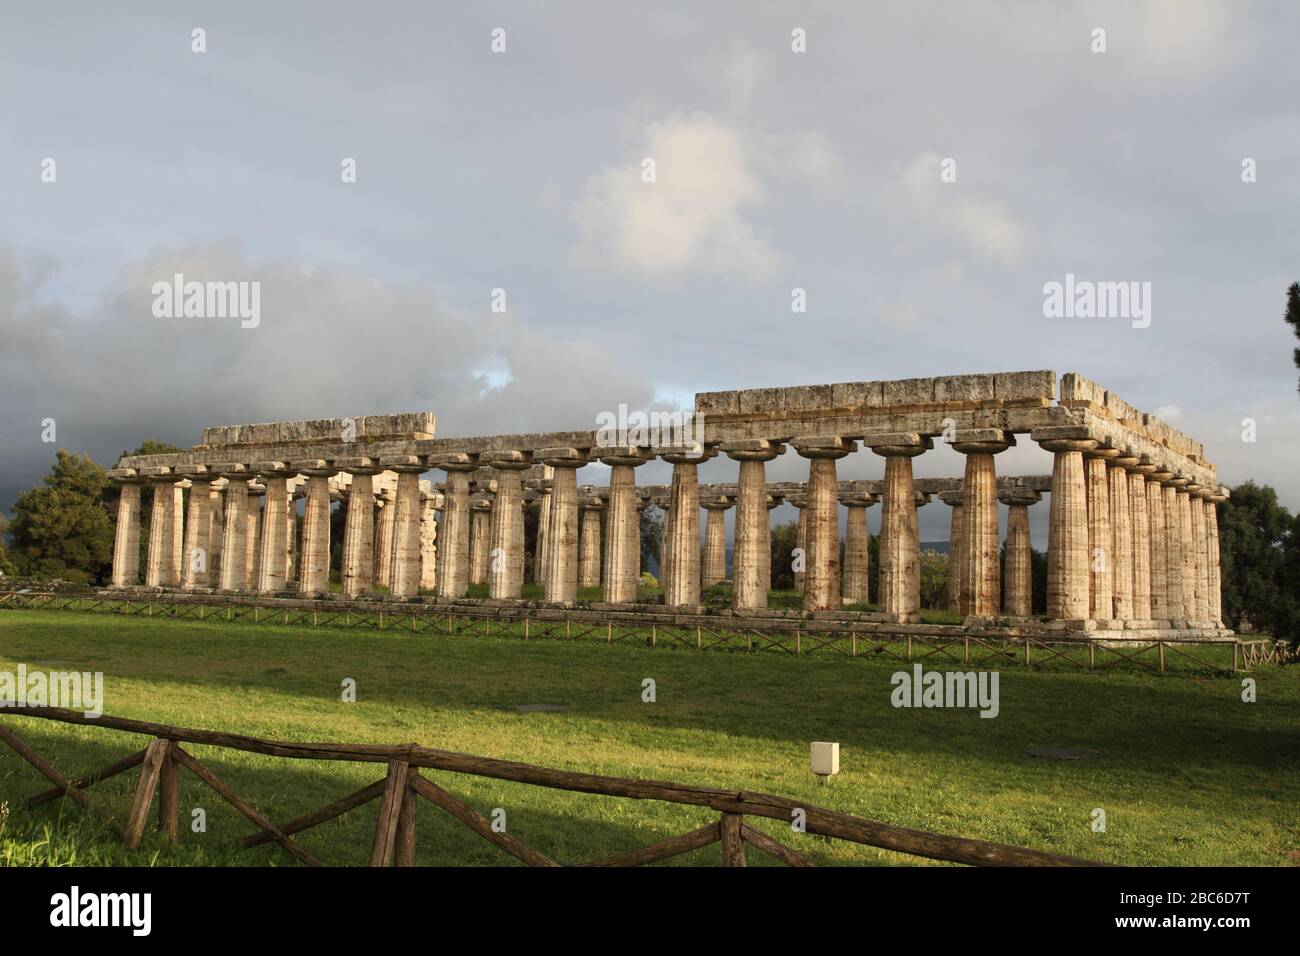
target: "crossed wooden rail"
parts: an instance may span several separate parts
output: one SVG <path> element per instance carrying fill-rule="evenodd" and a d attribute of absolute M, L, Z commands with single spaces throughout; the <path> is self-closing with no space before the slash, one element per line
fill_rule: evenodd
<path fill-rule="evenodd" d="M 131 850 L 140 846 L 153 798 L 158 793 L 158 827 L 172 842 L 177 839 L 177 769 L 188 769 L 260 830 L 243 842 L 248 847 L 275 842 L 301 862 L 315 866 L 321 863 L 291 837 L 378 798 L 380 806 L 369 865 L 414 866 L 416 798 L 425 798 L 504 851 L 532 867 L 559 865 L 513 836 L 495 831 L 488 819 L 419 773 L 422 767 L 565 790 L 708 807 L 720 813 L 720 820 L 663 841 L 587 864 L 591 866 L 628 866 L 652 863 L 719 842 L 725 866 L 745 866 L 745 843 L 791 866 L 812 866 L 806 858 L 744 822 L 746 814 L 790 821 L 797 810 L 803 812 L 807 832 L 927 858 L 974 865 L 1033 866 L 1096 866 L 1090 861 L 1001 844 L 898 827 L 768 794 L 571 772 L 420 746 L 284 742 L 109 716 L 88 717 L 80 712 L 50 707 L 18 707 L 0 712 L 141 734 L 154 738 L 145 748 L 103 768 L 70 780 L 7 728 L 0 725 L 0 738 L 55 785 L 29 799 L 29 807 L 67 797 L 107 823 Z M 181 743 L 207 745 L 284 758 L 386 763 L 386 776 L 316 811 L 278 825 L 266 818 L 182 747 Z M 93 785 L 137 766 L 142 769 L 126 825 L 122 827 L 86 790 Z"/>

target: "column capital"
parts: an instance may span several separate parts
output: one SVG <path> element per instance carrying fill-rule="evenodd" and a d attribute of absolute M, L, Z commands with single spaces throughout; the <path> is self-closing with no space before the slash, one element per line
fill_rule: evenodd
<path fill-rule="evenodd" d="M 710 496 L 701 498 L 700 506 L 708 510 L 713 510 L 724 511 L 734 506 L 736 502 L 735 496 Z"/>
<path fill-rule="evenodd" d="M 957 452 L 964 454 L 997 454 L 1014 445 L 1015 441 L 1014 435 L 1001 429 L 991 428 L 982 429 L 963 429 L 955 431 L 951 445 Z"/>
<path fill-rule="evenodd" d="M 597 449 L 600 462 L 610 466 L 623 466 L 636 467 L 649 461 L 652 456 L 647 449 L 635 446 L 619 446 L 617 447 L 601 448 Z"/>
<path fill-rule="evenodd" d="M 479 463 L 500 471 L 519 471 L 529 469 L 533 464 L 531 453 L 517 450 L 506 450 L 504 451 L 488 451 L 479 454 Z"/>
<path fill-rule="evenodd" d="M 863 445 L 871 448 L 872 452 L 883 457 L 914 457 L 923 453 L 933 447 L 932 438 L 913 432 L 896 432 L 894 433 L 883 433 L 863 436 L 861 440 Z"/>
<path fill-rule="evenodd" d="M 311 478 L 332 478 L 338 473 L 338 469 L 330 466 L 330 462 L 322 459 L 306 459 L 292 461 L 289 466 L 298 474 Z"/>
<path fill-rule="evenodd" d="M 1109 460 L 1119 457 L 1122 453 L 1119 449 L 1112 447 L 1104 446 L 1100 446 L 1084 452 L 1085 459 L 1096 459 Z"/>
<path fill-rule="evenodd" d="M 339 471 L 354 476 L 372 476 L 383 470 L 378 464 L 376 460 L 365 456 L 342 457 L 334 460 L 334 467 Z"/>
<path fill-rule="evenodd" d="M 877 495 L 863 492 L 861 493 L 851 493 L 838 496 L 839 503 L 847 508 L 867 508 L 874 504 L 879 500 Z"/>
<path fill-rule="evenodd" d="M 1030 489 L 1018 489 L 999 492 L 998 497 L 999 502 L 1008 506 L 1021 505 L 1029 506 L 1040 502 L 1042 497 L 1040 492 Z"/>
<path fill-rule="evenodd" d="M 450 473 L 457 472 L 471 472 L 478 468 L 477 455 L 475 454 L 453 452 L 428 456 L 428 468 L 440 470 Z"/>
<path fill-rule="evenodd" d="M 1116 457 L 1107 460 L 1107 466 L 1113 468 L 1120 468 L 1126 470 L 1131 470 L 1140 464 L 1140 458 L 1128 453 L 1124 453 Z"/>
<path fill-rule="evenodd" d="M 964 490 L 959 489 L 957 490 L 943 491 L 938 493 L 938 498 L 945 504 L 955 508 L 963 506 L 965 497 Z"/>
<path fill-rule="evenodd" d="M 664 461 L 672 464 L 697 465 L 717 456 L 717 446 L 705 446 L 697 451 L 682 449 L 666 449 L 662 450 L 652 449 L 652 453 L 656 455 Z"/>
<path fill-rule="evenodd" d="M 793 438 L 790 444 L 800 456 L 810 459 L 826 458 L 831 459 L 839 459 L 857 450 L 856 441 L 838 436 L 813 436 Z"/>
<path fill-rule="evenodd" d="M 109 470 L 107 474 L 110 479 L 125 484 L 142 484 L 146 479 L 134 468 L 114 468 Z"/>
<path fill-rule="evenodd" d="M 717 448 L 734 461 L 769 461 L 786 452 L 786 446 L 780 442 L 766 439 L 742 439 L 720 443 Z"/>
<path fill-rule="evenodd" d="M 428 469 L 425 456 L 407 455 L 398 455 L 394 456 L 381 456 L 378 461 L 383 470 L 399 473 L 408 472 L 422 473 Z"/>
<path fill-rule="evenodd" d="M 587 454 L 579 448 L 564 446 L 536 449 L 535 457 L 549 467 L 556 468 L 575 469 L 585 466 L 589 460 Z"/>

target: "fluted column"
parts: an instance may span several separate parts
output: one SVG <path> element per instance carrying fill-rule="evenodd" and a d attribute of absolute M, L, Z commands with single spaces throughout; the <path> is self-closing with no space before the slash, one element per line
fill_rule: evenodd
<path fill-rule="evenodd" d="M 294 467 L 307 477 L 307 493 L 302 522 L 297 589 L 300 594 L 310 597 L 325 594 L 329 589 L 331 499 L 329 481 L 335 472 L 326 466 L 324 461 L 295 462 Z"/>
<path fill-rule="evenodd" d="M 554 468 L 546 533 L 545 582 L 545 599 L 548 603 L 569 604 L 576 601 L 578 562 L 578 503 L 576 470 L 587 463 L 587 456 L 577 448 L 557 447 L 538 450 L 537 455 L 549 467 Z"/>
<path fill-rule="evenodd" d="M 580 498 L 580 537 L 578 585 L 579 589 L 599 588 L 601 579 L 601 515 L 604 508 L 604 502 L 599 496 L 587 494 Z"/>
<path fill-rule="evenodd" d="M 296 500 L 305 495 L 302 478 L 295 474 L 286 480 L 286 547 L 285 574 L 286 590 L 297 590 L 300 571 L 300 540 L 298 516 Z"/>
<path fill-rule="evenodd" d="M 546 585 L 547 539 L 550 523 L 553 470 L 545 466 L 545 473 L 538 488 L 537 506 L 538 510 L 534 552 L 534 584 Z"/>
<path fill-rule="evenodd" d="M 1122 454 L 1107 461 L 1108 469 L 1109 497 L 1111 520 L 1111 548 L 1109 564 L 1112 571 L 1113 619 L 1126 621 L 1134 619 L 1132 531 L 1129 506 L 1130 502 L 1128 469 L 1138 464 L 1138 458 Z"/>
<path fill-rule="evenodd" d="M 209 536 L 211 525 L 209 514 L 211 506 L 210 479 L 206 471 L 191 473 L 190 495 L 185 525 L 185 550 L 182 583 L 184 590 L 209 587 L 210 582 L 208 571 Z"/>
<path fill-rule="evenodd" d="M 999 501 L 1009 506 L 1005 547 L 1005 574 L 1002 613 L 1010 617 L 1030 617 L 1032 613 L 1032 548 L 1028 507 L 1042 499 L 1040 493 L 1025 488 L 999 495 Z"/>
<path fill-rule="evenodd" d="M 1217 506 L 1228 499 L 1221 488 L 1214 488 L 1204 502 L 1206 531 L 1208 540 L 1208 577 L 1210 622 L 1218 626 L 1223 627 L 1221 588 L 1221 560 L 1219 530 L 1217 518 Z"/>
<path fill-rule="evenodd" d="M 800 563 L 805 570 L 792 570 L 793 589 L 802 593 L 804 589 L 808 553 L 807 542 L 807 514 L 806 510 L 807 498 L 803 495 L 792 495 L 787 498 L 788 503 L 794 506 L 797 511 L 795 546 L 802 558 Z"/>
<path fill-rule="evenodd" d="M 964 547 L 962 537 L 964 525 L 964 490 L 942 491 L 938 495 L 940 500 L 951 508 L 948 558 L 949 556 L 949 570 L 947 592 L 947 609 L 956 613 L 960 608 L 961 578 L 965 563 L 962 559 Z"/>
<path fill-rule="evenodd" d="M 467 594 L 469 579 L 469 537 L 470 533 L 469 504 L 470 483 L 469 472 L 475 470 L 478 464 L 466 454 L 456 453 L 431 459 L 431 466 L 447 472 L 444 496 L 445 501 L 442 524 L 439 530 L 439 596 L 445 599 L 463 598 Z"/>
<path fill-rule="evenodd" d="M 846 507 L 846 518 L 842 575 L 842 600 L 844 604 L 868 604 L 870 599 L 869 587 L 870 571 L 870 540 L 868 524 L 868 508 L 877 500 L 873 494 L 861 493 L 842 496 L 838 502 Z"/>
<path fill-rule="evenodd" d="M 1131 469 L 1129 476 L 1129 502 L 1133 583 L 1132 594 L 1134 620 L 1147 621 L 1153 619 L 1152 606 L 1152 591 L 1150 527 L 1146 493 L 1146 475 L 1156 470 L 1156 466 L 1149 464 L 1139 464 Z"/>
<path fill-rule="evenodd" d="M 1084 454 L 1087 508 L 1089 563 L 1090 617 L 1100 620 L 1111 620 L 1114 615 L 1114 599 L 1112 563 L 1113 540 L 1111 518 L 1109 469 L 1106 463 L 1122 454 L 1117 448 L 1100 447 Z"/>
<path fill-rule="evenodd" d="M 439 493 L 422 492 L 421 499 L 420 539 L 421 557 L 421 571 L 420 586 L 422 590 L 436 591 L 437 583 L 437 513 L 443 498 Z M 522 562 L 522 544 L 520 555 Z"/>
<path fill-rule="evenodd" d="M 142 480 L 132 474 L 117 478 L 121 483 L 115 532 L 112 572 L 112 584 L 116 587 L 133 587 L 139 584 L 139 559 L 140 513 Z M 128 469 L 114 469 L 115 472 L 124 472 Z"/>
<path fill-rule="evenodd" d="M 490 527 L 491 521 L 492 497 L 488 495 L 475 495 L 470 501 L 470 585 L 487 584 L 490 564 L 491 540 Z"/>
<path fill-rule="evenodd" d="M 290 475 L 283 462 L 263 462 L 254 466 L 261 476 L 266 486 L 257 590 L 261 593 L 272 593 L 285 590 L 287 585 L 287 533 L 289 496 L 287 482 Z"/>
<path fill-rule="evenodd" d="M 375 588 L 388 588 L 391 592 L 393 557 L 393 529 L 396 515 L 394 489 L 386 486 L 376 492 L 378 512 L 376 517 L 375 532 L 373 579 Z M 386 474 L 380 477 L 387 479 Z"/>
<path fill-rule="evenodd" d="M 346 492 L 346 511 L 341 564 L 341 584 L 345 597 L 354 597 L 371 592 L 374 586 L 374 549 L 375 503 L 373 476 L 381 470 L 372 459 L 367 457 L 337 459 L 334 465 L 351 477 Z"/>
<path fill-rule="evenodd" d="M 496 485 L 489 527 L 489 558 L 488 573 L 489 597 L 501 600 L 521 600 L 525 562 L 525 538 L 522 481 L 522 471 L 532 466 L 529 456 L 519 451 L 503 451 L 482 454 L 481 461 L 495 469 Z"/>
<path fill-rule="evenodd" d="M 966 456 L 963 486 L 962 567 L 958 611 L 964 615 L 994 617 L 1001 611 L 1000 535 L 994 455 L 1004 451 L 1014 440 L 1010 434 L 997 429 L 973 429 L 956 432 L 952 448 Z"/>
<path fill-rule="evenodd" d="M 225 494 L 225 515 L 223 525 L 222 559 L 218 585 L 223 592 L 244 590 L 247 558 L 247 531 L 249 496 L 248 485 L 250 477 L 245 466 L 239 463 L 231 463 L 222 467 L 222 474 L 226 479 Z"/>
<path fill-rule="evenodd" d="M 874 453 L 886 458 L 884 482 L 880 546 L 879 597 L 880 611 L 901 622 L 915 622 L 920 620 L 920 563 L 917 509 L 911 459 L 931 446 L 929 440 L 914 434 L 904 434 L 882 441 L 870 438 L 864 439 Z"/>
<path fill-rule="evenodd" d="M 222 557 L 224 542 L 224 517 L 225 501 L 224 496 L 226 481 L 221 477 L 217 477 L 210 483 L 209 534 L 209 581 L 212 586 L 219 586 L 221 579 Z"/>
<path fill-rule="evenodd" d="M 836 461 L 856 450 L 857 443 L 834 435 L 795 439 L 792 444 L 798 454 L 809 461 L 806 507 L 802 510 L 805 518 L 805 551 L 806 563 L 803 585 L 803 607 L 806 612 L 841 608 L 841 561 L 840 557 L 838 485 Z"/>
<path fill-rule="evenodd" d="M 1034 437 L 1043 448 L 1054 455 L 1050 509 L 1047 593 L 1047 615 L 1057 620 L 1085 620 L 1090 614 L 1089 579 L 1090 573 L 1086 482 L 1084 475 L 1083 454 L 1094 449 L 1097 443 L 1090 439 L 1040 437 L 1040 431 L 1035 429 Z M 1046 428 L 1041 430 L 1051 436 L 1052 431 Z"/>
<path fill-rule="evenodd" d="M 635 482 L 635 468 L 648 459 L 643 452 L 633 447 L 612 452 L 603 452 L 600 460 L 611 467 L 605 532 L 602 588 L 604 601 L 608 603 L 630 603 L 636 600 L 640 555 L 640 530 L 638 504 Z"/>
<path fill-rule="evenodd" d="M 701 585 L 706 588 L 726 580 L 726 547 L 725 512 L 735 503 L 733 498 L 722 496 L 701 500 L 702 507 L 706 510 L 705 538 L 701 562 Z"/>
<path fill-rule="evenodd" d="M 661 564 L 663 593 L 665 606 L 699 606 L 701 584 L 698 464 L 712 455 L 711 449 L 708 453 L 697 455 L 673 453 L 662 456 L 673 468 Z"/>
<path fill-rule="evenodd" d="M 1193 613 L 1189 614 L 1189 619 L 1199 624 L 1204 624 L 1209 618 L 1207 577 L 1208 573 L 1208 544 L 1204 518 L 1203 496 L 1204 488 L 1197 484 L 1190 484 L 1187 488 L 1187 504 L 1189 515 L 1191 536 L 1189 540 L 1191 557 L 1192 575 Z"/>
<path fill-rule="evenodd" d="M 736 610 L 766 609 L 770 585 L 770 520 L 764 463 L 785 452 L 785 445 L 757 439 L 725 443 L 719 447 L 726 455 L 739 463 L 739 472 L 734 536 L 732 605 Z"/>
<path fill-rule="evenodd" d="M 181 586 L 184 561 L 185 490 L 190 486 L 188 480 L 183 480 L 172 485 L 172 503 L 169 515 L 171 558 L 168 564 L 168 575 L 164 586 L 176 588 Z"/>
<path fill-rule="evenodd" d="M 400 456 L 401 460 L 386 458 L 380 461 L 388 469 L 398 473 L 392 505 L 394 512 L 391 534 L 392 563 L 390 592 L 394 598 L 408 598 L 418 594 L 421 574 L 421 557 L 420 536 L 421 508 L 420 473 L 425 470 L 424 462 L 417 456 Z"/>
<path fill-rule="evenodd" d="M 150 522 L 145 579 L 146 586 L 160 588 L 169 586 L 171 556 L 171 515 L 174 499 L 172 489 L 175 479 L 168 473 L 150 479 L 151 489 Z"/>
<path fill-rule="evenodd" d="M 1183 478 L 1176 498 L 1179 518 L 1178 527 L 1180 570 L 1183 608 L 1187 626 L 1197 620 L 1199 609 L 1197 605 L 1196 566 L 1196 559 L 1191 512 L 1191 496 L 1187 489 L 1191 482 Z"/>
<path fill-rule="evenodd" d="M 257 583 L 259 570 L 262 507 L 265 490 L 264 485 L 254 479 L 248 482 L 248 504 L 246 518 L 245 556 L 243 589 L 247 591 L 255 591 Z"/>
<path fill-rule="evenodd" d="M 1168 471 L 1154 471 L 1146 476 L 1145 493 L 1147 501 L 1148 523 L 1151 562 L 1150 567 L 1151 614 L 1153 620 L 1167 621 L 1171 618 L 1168 599 L 1167 540 L 1162 482 L 1174 476 Z"/>
<path fill-rule="evenodd" d="M 1186 479 L 1174 476 L 1162 482 L 1162 492 L 1165 527 L 1166 586 L 1168 613 L 1170 621 L 1187 621 L 1187 609 L 1184 599 L 1184 586 L 1183 561 L 1185 554 L 1182 538 L 1182 515 L 1179 503 L 1178 487 L 1187 483 Z"/>

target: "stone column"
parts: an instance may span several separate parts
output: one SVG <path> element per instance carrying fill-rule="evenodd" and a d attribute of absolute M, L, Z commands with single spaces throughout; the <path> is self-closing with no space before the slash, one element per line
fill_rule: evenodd
<path fill-rule="evenodd" d="M 112 583 L 114 587 L 133 587 L 139 584 L 139 550 L 141 494 L 142 480 L 135 474 L 134 469 L 113 469 L 110 475 L 121 482 L 116 522 L 112 572 Z"/>
<path fill-rule="evenodd" d="M 300 554 L 300 540 L 297 504 L 297 499 L 305 495 L 303 479 L 296 474 L 286 481 L 286 573 L 285 577 L 287 590 L 297 590 L 301 561 Z"/>
<path fill-rule="evenodd" d="M 592 494 L 581 496 L 579 504 L 581 511 L 578 586 L 581 589 L 600 587 L 601 575 L 601 515 L 605 505 L 602 499 Z"/>
<path fill-rule="evenodd" d="M 287 532 L 289 496 L 287 482 L 291 475 L 284 462 L 261 462 L 253 466 L 262 478 L 266 486 L 257 589 L 261 593 L 273 593 L 283 591 L 287 588 Z"/>
<path fill-rule="evenodd" d="M 1147 621 L 1153 619 L 1151 592 L 1151 568 L 1150 519 L 1147 509 L 1146 486 L 1146 475 L 1156 470 L 1156 466 L 1149 464 L 1139 464 L 1132 468 L 1129 475 L 1129 502 L 1133 582 L 1132 593 L 1134 620 Z"/>
<path fill-rule="evenodd" d="M 846 523 L 844 545 L 842 599 L 845 604 L 867 604 L 870 600 L 869 588 L 870 570 L 870 541 L 867 510 L 876 500 L 874 495 L 863 493 L 841 496 L 838 501 L 846 507 Z"/>
<path fill-rule="evenodd" d="M 1000 535 L 994 457 L 1015 442 L 1012 434 L 996 429 L 957 430 L 952 448 L 966 456 L 963 486 L 962 565 L 958 611 L 966 616 L 996 617 L 1001 609 Z"/>
<path fill-rule="evenodd" d="M 210 479 L 205 466 L 201 466 L 204 471 L 191 473 L 190 495 L 185 525 L 185 548 L 182 587 L 187 590 L 207 587 L 211 584 L 208 571 L 210 522 L 209 511 L 211 506 Z"/>
<path fill-rule="evenodd" d="M 1186 479 L 1173 476 L 1161 483 L 1166 534 L 1165 538 L 1166 586 L 1168 614 L 1171 621 L 1187 621 L 1187 610 L 1184 600 L 1183 562 L 1185 551 L 1182 539 L 1182 527 L 1178 488 L 1187 483 Z"/>
<path fill-rule="evenodd" d="M 1099 620 L 1111 620 L 1114 615 L 1114 596 L 1112 567 L 1112 547 L 1113 543 L 1110 501 L 1110 485 L 1107 462 L 1121 455 L 1118 448 L 1100 447 L 1084 454 L 1088 529 L 1090 604 L 1090 617 Z"/>
<path fill-rule="evenodd" d="M 1193 613 L 1189 614 L 1190 620 L 1201 626 L 1209 620 L 1207 579 L 1208 569 L 1208 544 L 1204 518 L 1203 496 L 1204 490 L 1203 486 L 1194 483 L 1187 486 L 1187 503 L 1190 525 L 1189 551 L 1191 556 L 1192 584 L 1189 592 L 1193 595 Z"/>
<path fill-rule="evenodd" d="M 408 598 L 418 594 L 421 572 L 420 526 L 421 519 L 420 475 L 426 468 L 420 456 L 395 456 L 382 458 L 381 463 L 386 469 L 397 473 L 397 482 L 392 504 L 394 513 L 391 531 L 392 564 L 390 592 L 394 598 Z"/>
<path fill-rule="evenodd" d="M 1009 506 L 1005 547 L 1005 578 L 1002 610 L 1005 616 L 1026 618 L 1032 616 L 1032 548 L 1028 507 L 1042 499 L 1039 492 L 1025 489 L 999 494 L 999 501 Z"/>
<path fill-rule="evenodd" d="M 378 507 L 375 529 L 373 580 L 376 589 L 383 588 L 391 590 L 393 558 L 393 532 L 396 513 L 394 488 L 384 487 L 377 491 Z M 387 478 L 387 474 L 380 477 Z"/>
<path fill-rule="evenodd" d="M 673 465 L 669 502 L 664 531 L 661 574 L 665 606 L 696 606 L 700 605 L 701 569 L 698 464 L 717 453 L 710 449 L 700 454 L 676 453 L 662 455 L 663 459 Z"/>
<path fill-rule="evenodd" d="M 949 571 L 947 593 L 947 609 L 956 613 L 960 608 L 961 577 L 964 566 L 962 558 L 964 547 L 962 537 L 964 522 L 964 500 L 965 494 L 963 490 L 939 492 L 938 496 L 940 500 L 951 508 L 949 544 Z"/>
<path fill-rule="evenodd" d="M 613 452 L 602 450 L 600 461 L 611 467 L 605 532 L 602 587 L 604 601 L 608 603 L 635 603 L 639 576 L 640 548 L 640 533 L 638 503 L 635 482 L 635 468 L 647 460 L 646 454 L 640 449 L 626 448 Z"/>
<path fill-rule="evenodd" d="M 486 584 L 488 580 L 490 561 L 491 542 L 490 525 L 493 498 L 488 495 L 475 495 L 470 501 L 470 585 Z"/>
<path fill-rule="evenodd" d="M 189 481 L 183 480 L 172 485 L 172 504 L 170 512 L 170 531 L 171 557 L 168 567 L 168 576 L 166 586 L 176 588 L 181 586 L 184 560 L 185 489 L 189 487 Z"/>
<path fill-rule="evenodd" d="M 1187 626 L 1197 620 L 1199 609 L 1197 605 L 1196 568 L 1195 545 L 1191 513 L 1191 497 L 1187 489 L 1192 485 L 1189 479 L 1179 479 L 1181 482 L 1176 499 L 1179 519 L 1178 528 L 1182 604 Z"/>
<path fill-rule="evenodd" d="M 494 468 L 496 489 L 488 527 L 488 554 L 487 577 L 490 598 L 500 600 L 521 600 L 525 563 L 525 540 L 522 472 L 531 467 L 530 455 L 514 450 L 482 453 L 479 461 Z"/>
<path fill-rule="evenodd" d="M 768 495 L 765 502 L 765 507 L 768 514 L 764 526 L 767 544 L 760 557 L 762 562 L 760 570 L 760 574 L 764 589 L 762 609 L 767 609 L 767 596 L 770 591 L 772 581 L 771 512 L 785 503 L 785 498 Z"/>
<path fill-rule="evenodd" d="M 793 589 L 802 593 L 804 589 L 807 563 L 807 515 L 806 510 L 807 498 L 801 494 L 787 497 L 787 502 L 794 506 L 799 514 L 796 523 L 796 547 L 802 557 L 801 563 L 805 570 L 792 570 Z"/>
<path fill-rule="evenodd" d="M 1154 471 L 1146 476 L 1145 493 L 1147 504 L 1151 565 L 1150 569 L 1151 615 L 1153 620 L 1168 621 L 1170 617 L 1168 597 L 1167 550 L 1164 503 L 1161 484 L 1174 476 L 1168 471 Z"/>
<path fill-rule="evenodd" d="M 1056 426 L 1033 430 L 1032 437 L 1046 450 L 1054 454 L 1050 509 L 1047 592 L 1047 615 L 1058 620 L 1086 620 L 1090 613 L 1089 577 L 1090 572 L 1086 481 L 1084 475 L 1083 454 L 1096 448 L 1097 442 L 1091 439 L 1072 437 L 1071 433 L 1083 433 L 1073 426 Z"/>
<path fill-rule="evenodd" d="M 803 607 L 806 612 L 841 608 L 841 574 L 838 487 L 836 461 L 858 449 L 856 442 L 836 436 L 795 439 L 792 444 L 798 454 L 809 460 L 809 476 L 807 490 L 807 505 L 804 510 L 806 541 Z"/>
<path fill-rule="evenodd" d="M 706 512 L 705 533 L 705 541 L 701 561 L 701 586 L 707 588 L 723 581 L 727 578 L 726 565 L 726 548 L 725 513 L 734 503 L 734 499 L 726 496 L 705 498 L 700 502 Z"/>
<path fill-rule="evenodd" d="M 1129 504 L 1130 498 L 1128 476 L 1128 469 L 1140 463 L 1136 457 L 1122 454 L 1108 461 L 1109 500 L 1111 517 L 1112 543 L 1108 564 L 1112 573 L 1113 619 L 1127 621 L 1134 619 L 1133 588 L 1132 533 Z"/>
<path fill-rule="evenodd" d="M 209 534 L 209 581 L 214 586 L 219 586 L 221 579 L 222 555 L 224 543 L 224 495 L 226 484 L 224 478 L 217 477 L 210 483 Z"/>
<path fill-rule="evenodd" d="M 437 456 L 429 461 L 431 466 L 447 472 L 444 497 L 445 502 L 442 524 L 439 531 L 438 589 L 440 597 L 446 599 L 461 599 L 467 594 L 469 581 L 469 492 L 470 482 L 469 473 L 477 468 L 476 460 L 464 452 Z"/>
<path fill-rule="evenodd" d="M 307 477 L 307 492 L 302 524 L 297 589 L 300 594 L 310 597 L 326 594 L 329 590 L 330 536 L 331 499 L 329 480 L 336 473 L 322 460 L 308 460 L 293 463 L 293 467 Z"/>
<path fill-rule="evenodd" d="M 145 582 L 147 587 L 161 588 L 170 586 L 170 565 L 172 557 L 171 536 L 172 508 L 174 499 L 172 489 L 174 479 L 170 474 L 170 468 L 161 468 L 161 474 L 150 478 L 151 496 L 150 519 Z"/>
<path fill-rule="evenodd" d="M 337 459 L 334 465 L 351 477 L 346 494 L 346 512 L 341 564 L 341 585 L 345 597 L 356 597 L 370 592 L 374 586 L 374 552 L 375 498 L 373 490 L 373 476 L 381 470 L 372 458 L 362 456 Z"/>
<path fill-rule="evenodd" d="M 248 491 L 250 475 L 244 464 L 232 462 L 215 467 L 226 480 L 225 493 L 225 506 L 226 512 L 223 524 L 222 560 L 220 569 L 219 586 L 222 591 L 238 591 L 244 589 L 246 573 L 249 495 Z"/>
<path fill-rule="evenodd" d="M 255 480 L 249 480 L 248 485 L 248 494 L 249 498 L 246 519 L 244 578 L 243 590 L 252 592 L 256 589 L 259 573 L 262 500 L 265 493 L 265 486 Z"/>
<path fill-rule="evenodd" d="M 725 443 L 719 447 L 727 456 L 739 463 L 739 471 L 734 538 L 732 607 L 738 610 L 766 609 L 771 580 L 770 567 L 770 521 L 764 464 L 786 450 L 784 445 L 760 439 L 752 439 Z"/>
<path fill-rule="evenodd" d="M 547 548 L 546 540 L 549 529 L 551 509 L 551 495 L 553 476 L 550 469 L 546 468 L 547 474 L 541 479 L 537 489 L 538 493 L 537 507 L 538 511 L 534 553 L 534 583 L 544 585 L 547 579 L 546 574 Z"/>
<path fill-rule="evenodd" d="M 1217 505 L 1227 500 L 1222 488 L 1214 488 L 1204 502 L 1206 531 L 1208 540 L 1208 563 L 1209 613 L 1211 623 L 1219 627 L 1223 627 L 1221 588 L 1220 542 L 1217 518 Z"/>
<path fill-rule="evenodd" d="M 436 568 L 437 548 L 437 513 L 442 501 L 442 495 L 430 492 L 422 492 L 421 503 L 420 540 L 421 554 L 421 572 L 420 587 L 424 590 L 435 591 L 437 586 Z"/>
<path fill-rule="evenodd" d="M 930 440 L 913 432 L 886 436 L 869 436 L 863 440 L 874 453 L 886 458 L 880 543 L 879 597 L 880 611 L 898 622 L 920 622 L 919 533 L 911 459 L 931 447 Z"/>
<path fill-rule="evenodd" d="M 576 470 L 587 463 L 587 455 L 573 447 L 556 447 L 537 450 L 537 455 L 549 467 L 554 469 L 546 532 L 545 581 L 545 601 L 555 604 L 570 604 L 576 601 L 578 562 L 578 504 Z"/>

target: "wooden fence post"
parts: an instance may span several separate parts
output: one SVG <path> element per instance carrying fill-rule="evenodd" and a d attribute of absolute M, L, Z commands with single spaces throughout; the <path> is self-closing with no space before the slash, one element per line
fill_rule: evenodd
<path fill-rule="evenodd" d="M 418 794 L 408 781 L 397 821 L 395 859 L 395 867 L 415 867 L 416 833 L 416 814 L 418 803 Z M 409 775 L 411 776 L 418 774 L 418 769 Z"/>
<path fill-rule="evenodd" d="M 743 816 L 737 813 L 723 812 L 721 818 L 721 843 L 722 865 L 729 867 L 746 867 L 746 861 L 742 834 Z"/>
<path fill-rule="evenodd" d="M 406 796 L 409 764 L 404 760 L 393 759 L 388 762 L 388 773 L 384 793 L 381 801 L 376 831 L 369 863 L 373 867 L 386 867 L 393 860 L 400 812 Z"/>
<path fill-rule="evenodd" d="M 141 774 L 124 834 L 123 845 L 128 849 L 134 850 L 138 848 L 142 838 L 146 819 L 160 775 L 162 765 L 167 755 L 170 742 L 163 739 L 155 739 L 148 744 L 141 768 Z"/>
<path fill-rule="evenodd" d="M 159 790 L 158 825 L 160 830 L 170 842 L 176 842 L 178 831 L 177 822 L 178 800 L 178 774 L 174 751 L 176 744 L 172 741 L 166 741 L 166 748 L 161 767 L 159 782 Z"/>

